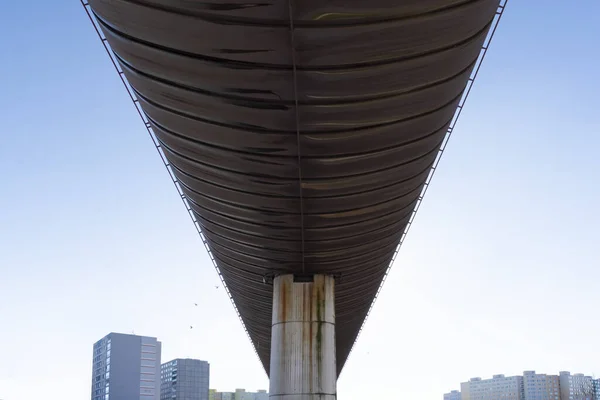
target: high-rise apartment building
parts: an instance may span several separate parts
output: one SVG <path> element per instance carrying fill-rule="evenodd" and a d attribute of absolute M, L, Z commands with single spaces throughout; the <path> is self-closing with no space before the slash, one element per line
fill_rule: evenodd
<path fill-rule="evenodd" d="M 600 379 L 595 379 L 594 381 L 593 379 L 594 397 L 595 395 L 594 400 L 600 400 Z"/>
<path fill-rule="evenodd" d="M 209 400 L 209 394 L 210 366 L 208 362 L 195 359 L 175 359 L 161 365 L 161 379 L 160 400 Z"/>
<path fill-rule="evenodd" d="M 524 393 L 524 400 L 560 400 L 560 395 L 559 376 L 557 375 L 536 374 L 535 371 L 525 371 L 523 375 Z"/>
<path fill-rule="evenodd" d="M 450 392 L 445 394 L 444 395 L 444 400 L 462 400 L 461 396 L 461 392 L 457 390 L 454 390 Z"/>
<path fill-rule="evenodd" d="M 160 400 L 160 368 L 161 344 L 156 338 L 116 333 L 110 333 L 93 345 L 93 362 L 91 400 Z"/>
<path fill-rule="evenodd" d="M 537 374 L 533 371 L 525 371 L 523 376 L 506 377 L 502 375 L 495 375 L 492 379 L 484 380 L 480 378 L 473 378 L 467 382 L 461 383 L 461 392 L 453 391 L 444 395 L 444 400 L 600 400 L 600 379 L 595 380 L 591 377 L 580 374 L 571 374 L 564 370 L 558 375 Z"/>
<path fill-rule="evenodd" d="M 235 393 L 233 392 L 220 392 L 214 391 L 214 393 L 212 393 L 213 398 L 209 398 L 209 400 L 234 400 L 235 398 Z"/>
<path fill-rule="evenodd" d="M 503 375 L 494 375 L 492 379 L 483 380 L 480 378 L 472 378 L 467 382 L 461 383 L 461 396 L 462 400 L 524 400 L 523 377 L 519 376 L 506 377 Z"/>
<path fill-rule="evenodd" d="M 235 393 L 234 394 L 234 400 L 268 400 L 268 394 L 266 390 L 259 390 L 256 392 L 246 392 L 245 389 L 236 389 Z"/>
<path fill-rule="evenodd" d="M 585 376 L 584 374 L 575 374 L 571 375 L 569 371 L 561 371 L 559 374 L 559 381 L 561 396 L 561 400 L 594 400 L 594 387 L 593 378 L 589 376 Z"/>
<path fill-rule="evenodd" d="M 269 396 L 267 390 L 259 390 L 256 392 L 246 392 L 245 389 L 236 389 L 235 392 L 219 392 L 214 389 L 210 389 L 209 394 L 209 400 L 268 400 Z"/>
<path fill-rule="evenodd" d="M 268 392 L 265 390 L 259 390 L 253 395 L 255 395 L 254 400 L 268 400 L 269 398 Z"/>

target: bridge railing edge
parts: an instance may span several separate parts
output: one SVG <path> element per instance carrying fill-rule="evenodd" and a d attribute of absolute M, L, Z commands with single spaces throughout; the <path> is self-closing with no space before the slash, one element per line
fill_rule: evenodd
<path fill-rule="evenodd" d="M 362 332 L 378 298 L 405 239 L 412 225 L 440 161 L 443 154 L 455 128 L 482 64 L 505 9 L 509 0 L 500 0 L 493 20 L 475 65 L 465 87 L 457 108 L 451 121 L 441 146 L 411 215 L 398 245 L 395 250 L 381 283 L 362 323 L 356 338 L 348 354 L 346 361 L 347 362 Z"/>
<path fill-rule="evenodd" d="M 165 155 L 161 145 L 153 131 L 152 126 L 145 113 L 142 109 L 136 95 L 126 78 L 106 38 L 103 34 L 92 10 L 88 2 L 84 0 L 79 0 L 84 9 L 97 35 L 110 59 L 112 64 L 125 88 L 156 149 L 188 213 L 199 235 L 224 289 L 251 343 L 259 362 L 263 363 L 261 359 L 238 309 L 228 288 L 218 266 L 202 230 L 200 223 L 195 216 L 176 176 L 172 168 Z"/>

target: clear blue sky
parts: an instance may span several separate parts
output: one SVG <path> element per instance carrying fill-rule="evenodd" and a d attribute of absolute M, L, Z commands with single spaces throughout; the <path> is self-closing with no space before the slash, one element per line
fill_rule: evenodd
<path fill-rule="evenodd" d="M 408 399 L 435 400 L 470 377 L 520 373 L 527 368 L 549 373 L 567 370 L 600 375 L 598 356 L 600 285 L 599 229 L 600 179 L 600 90 L 599 1 L 590 0 L 568 1 L 512 0 L 433 184 L 367 326 L 339 380 L 339 397 L 344 400 L 375 399 L 391 395 Z M 196 357 L 211 362 L 211 386 L 223 390 L 268 388 L 268 382 L 223 289 L 215 289 L 218 279 L 167 174 L 78 1 L 2 1 L 0 7 L 0 43 L 2 47 L 0 98 L 1 123 L 0 164 L 3 178 L 0 190 L 0 398 L 7 400 L 79 400 L 89 398 L 92 342 L 111 331 L 157 336 L 163 343 L 163 358 Z"/>

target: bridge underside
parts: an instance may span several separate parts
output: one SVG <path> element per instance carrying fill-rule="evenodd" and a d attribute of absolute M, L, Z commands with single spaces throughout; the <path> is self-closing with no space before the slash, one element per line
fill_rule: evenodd
<path fill-rule="evenodd" d="M 246 3 L 242 0 L 220 0 L 213 3 L 178 0 L 89 0 L 90 6 L 139 100 L 197 218 L 265 369 L 269 372 L 273 289 L 269 278 L 280 274 L 336 275 L 335 301 L 337 372 L 341 371 L 426 181 L 498 7 L 499 0 L 268 0 Z"/>

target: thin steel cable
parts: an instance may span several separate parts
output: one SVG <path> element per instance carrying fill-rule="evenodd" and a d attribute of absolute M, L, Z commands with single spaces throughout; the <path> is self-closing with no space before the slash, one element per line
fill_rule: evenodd
<path fill-rule="evenodd" d="M 508 0 L 500 0 L 498 8 L 494 17 L 492 28 L 485 41 L 480 51 L 477 62 L 472 73 L 472 77 L 470 77 L 466 84 L 463 97 L 461 99 L 449 126 L 444 140 L 425 183 L 414 210 L 412 214 L 384 275 L 381 283 L 371 304 L 359 331 L 352 345 L 346 361 L 348 361 L 377 300 L 404 241 L 412 225 L 433 177 L 446 147 L 449 141 L 469 95 L 484 59 L 500 21 Z"/>
<path fill-rule="evenodd" d="M 296 126 L 298 161 L 298 186 L 299 186 L 301 229 L 301 246 L 302 268 L 302 273 L 305 274 L 305 243 L 304 220 L 304 207 L 302 181 L 301 152 L 300 127 L 299 124 L 299 111 L 297 70 L 295 37 L 294 33 L 293 6 L 293 0 L 288 0 L 290 39 L 292 50 L 292 61 L 293 83 L 294 92 L 295 112 Z"/>

